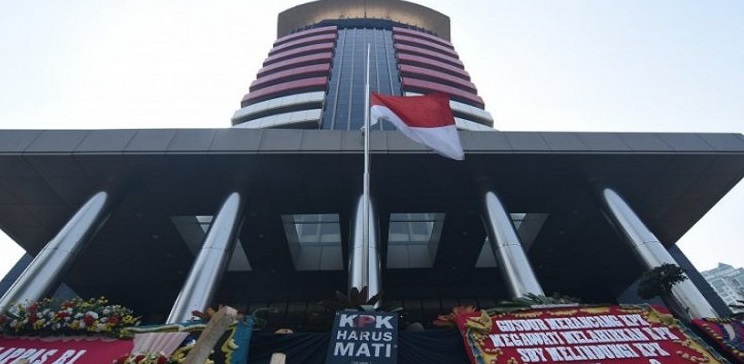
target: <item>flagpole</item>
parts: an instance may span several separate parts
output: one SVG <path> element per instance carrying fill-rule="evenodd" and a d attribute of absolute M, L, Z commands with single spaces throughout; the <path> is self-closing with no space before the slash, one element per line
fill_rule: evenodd
<path fill-rule="evenodd" d="M 369 224 L 370 192 L 369 170 L 370 148 L 370 122 L 369 118 L 370 110 L 370 89 L 369 85 L 370 71 L 370 52 L 371 46 L 368 42 L 367 47 L 365 86 L 365 103 L 364 126 L 364 162 L 363 185 L 363 245 L 362 280 L 369 290 L 369 267 L 370 251 L 369 233 L 370 228 Z M 359 287 L 360 290 L 364 287 Z"/>

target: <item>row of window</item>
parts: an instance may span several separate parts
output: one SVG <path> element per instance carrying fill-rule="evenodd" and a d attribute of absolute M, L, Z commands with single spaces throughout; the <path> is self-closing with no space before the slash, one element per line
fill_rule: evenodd
<path fill-rule="evenodd" d="M 295 33 L 276 41 L 275 45 L 264 62 L 264 66 L 259 72 L 256 79 L 249 88 L 250 92 L 244 96 L 240 106 L 245 107 L 254 103 L 273 98 L 289 95 L 293 93 L 325 90 L 331 65 L 331 58 L 335 47 L 336 37 L 336 27 L 324 27 Z"/>
<path fill-rule="evenodd" d="M 300 93 L 279 97 L 271 98 L 265 101 L 255 103 L 237 110 L 232 117 L 232 124 L 234 125 L 274 115 L 303 110 L 316 109 L 321 109 L 326 94 L 322 91 L 315 91 L 317 92 Z"/>
<path fill-rule="evenodd" d="M 450 46 L 442 45 L 430 37 L 417 36 L 414 31 L 395 28 L 393 37 L 394 45 L 400 65 L 402 83 L 404 90 L 425 93 L 438 91 L 447 93 L 455 100 L 482 108 L 484 103 L 477 93 L 475 86 L 469 80 L 469 76 L 460 71 L 463 67 L 462 63 L 458 58 L 457 53 Z M 429 64 L 435 62 L 445 67 L 429 67 Z M 414 62 L 408 62 L 415 56 Z"/>
<path fill-rule="evenodd" d="M 281 216 L 290 253 L 295 269 L 299 271 L 327 271 L 344 269 L 340 218 L 338 214 L 290 214 Z M 433 268 L 445 219 L 445 213 L 391 213 L 388 218 L 386 269 Z M 196 255 L 212 221 L 212 216 L 176 216 L 171 218 L 190 251 Z M 250 271 L 251 267 L 242 245 L 238 241 L 228 269 L 232 271 Z M 497 266 L 489 241 L 485 239 L 475 267 L 488 268 Z M 522 234 L 529 235 L 519 230 L 527 214 L 522 213 L 510 214 L 515 227 Z"/>
<path fill-rule="evenodd" d="M 320 118 L 322 114 L 321 109 L 311 109 L 307 110 L 304 110 L 285 112 L 255 119 L 235 125 L 234 127 L 241 128 L 259 129 L 268 128 L 287 128 L 310 129 L 317 129 L 320 123 Z"/>
<path fill-rule="evenodd" d="M 273 54 L 270 58 L 307 47 L 307 39 L 325 39 L 332 35 L 337 41 L 333 52 L 324 52 L 325 61 L 316 57 L 320 54 L 305 55 L 289 58 L 266 66 L 241 103 L 243 108 L 237 111 L 233 119 L 234 124 L 253 121 L 249 127 L 281 127 L 276 120 L 291 118 L 293 124 L 301 123 L 307 127 L 338 130 L 357 130 L 363 126 L 365 111 L 365 79 L 367 75 L 367 51 L 369 47 L 369 91 L 393 95 L 402 95 L 402 89 L 423 93 L 438 91 L 448 93 L 460 108 L 453 107 L 459 128 L 469 130 L 490 130 L 469 122 L 491 126 L 493 122 L 490 114 L 482 110 L 483 104 L 467 74 L 460 66 L 446 65 L 458 71 L 445 70 L 441 67 L 429 67 L 431 63 L 442 63 L 433 59 L 396 51 L 395 36 L 422 47 L 428 43 L 430 52 L 433 48 L 451 48 L 451 44 L 443 40 L 436 41 L 434 36 L 403 28 L 385 29 L 323 27 L 321 31 L 308 30 L 278 40 L 275 47 L 283 50 Z M 299 110 L 322 108 L 323 113 L 319 123 L 308 123 L 297 120 Z M 315 99 L 312 103 L 284 102 L 289 98 L 301 94 L 324 94 L 320 106 Z M 392 130 L 393 126 L 384 121 L 374 127 L 384 130 Z M 318 66 L 328 73 L 320 78 L 317 72 Z M 281 105 L 273 103 L 275 99 L 282 99 Z M 292 63 L 297 60 L 306 58 L 302 63 Z M 459 63 L 453 50 L 454 57 L 450 57 Z M 290 113 L 294 116 L 280 116 Z M 293 66 L 285 69 L 290 62 Z"/>
<path fill-rule="evenodd" d="M 393 33 L 430 41 L 430 42 L 446 47 L 450 49 L 454 49 L 453 45 L 448 41 L 435 35 L 424 32 L 426 31 L 399 27 L 393 27 Z"/>

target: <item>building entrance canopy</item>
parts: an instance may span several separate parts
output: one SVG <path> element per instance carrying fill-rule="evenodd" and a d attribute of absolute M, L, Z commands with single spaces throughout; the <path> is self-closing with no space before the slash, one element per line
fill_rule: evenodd
<path fill-rule="evenodd" d="M 0 227 L 32 255 L 37 254 L 87 199 L 100 190 L 113 190 L 118 204 L 64 280 L 80 296 L 103 294 L 137 310 L 167 314 L 193 262 L 194 253 L 177 222 L 184 217 L 212 217 L 229 192 L 238 189 L 245 194 L 245 207 L 238 238 L 249 267 L 227 271 L 216 296 L 222 304 L 268 302 L 275 298 L 306 302 L 331 297 L 333 291 L 346 287 L 349 227 L 355 203 L 361 190 L 363 140 L 359 132 L 318 130 L 182 129 L 176 130 L 24 130 L 0 132 Z M 371 192 L 379 218 L 382 262 L 385 266 L 391 214 L 437 214 L 429 220 L 441 224 L 431 267 L 384 270 L 384 291 L 389 302 L 418 298 L 456 299 L 509 296 L 494 268 L 475 267 L 487 233 L 482 224 L 479 191 L 484 184 L 496 191 L 511 214 L 539 214 L 543 221 L 524 248 L 545 291 L 571 294 L 587 300 L 612 301 L 641 270 L 602 214 L 594 188 L 606 185 L 621 194 L 664 245 L 671 246 L 744 176 L 744 138 L 737 134 L 486 132 L 460 132 L 466 156 L 462 163 L 445 159 L 393 132 L 372 133 Z M 338 222 L 344 269 L 315 271 L 298 270 L 287 237 L 287 219 L 321 213 Z M 602 272 L 602 286 L 587 272 Z"/>

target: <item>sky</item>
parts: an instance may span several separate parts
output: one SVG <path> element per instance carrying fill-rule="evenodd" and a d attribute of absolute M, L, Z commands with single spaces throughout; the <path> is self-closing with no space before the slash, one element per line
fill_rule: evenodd
<path fill-rule="evenodd" d="M 500 131 L 717 132 L 740 133 L 744 130 L 744 0 L 631 0 L 615 1 L 583 0 L 424 0 L 416 2 L 439 11 L 451 17 L 452 41 Z M 125 1 L 57 0 L 0 0 L 0 129 L 225 128 L 275 40 L 276 16 L 281 11 L 304 2 L 284 0 L 260 1 L 129 0 Z M 744 268 L 744 223 L 744 183 L 740 183 L 677 242 L 699 271 L 713 268 L 720 262 Z M 10 239 L 0 232 L 0 278 L 11 268 L 23 251 Z"/>

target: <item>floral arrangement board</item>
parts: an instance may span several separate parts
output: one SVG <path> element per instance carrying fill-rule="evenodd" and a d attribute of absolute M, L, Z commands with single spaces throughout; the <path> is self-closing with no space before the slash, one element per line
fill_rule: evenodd
<path fill-rule="evenodd" d="M 738 363 L 744 363 L 744 318 L 712 318 L 696 319 L 691 322 L 697 327 L 723 350 L 731 354 L 730 356 L 735 359 Z"/>
<path fill-rule="evenodd" d="M 9 363 L 14 363 L 26 360 L 30 364 L 107 364 L 130 352 L 133 346 L 132 340 L 122 340 L 96 336 L 58 336 L 14 337 L 0 336 L 0 362 Z"/>
<path fill-rule="evenodd" d="M 136 342 L 138 338 L 142 338 L 142 343 L 135 343 L 135 347 L 129 355 L 122 356 L 112 364 L 174 364 L 183 363 L 186 357 L 201 333 L 208 326 L 208 321 L 196 320 L 175 324 L 169 324 L 132 327 L 125 330 L 134 336 Z M 245 364 L 247 361 L 251 336 L 255 322 L 253 316 L 245 316 L 234 322 L 220 338 L 211 353 L 207 362 L 211 364 Z M 159 347 L 158 344 L 163 344 L 164 339 L 169 338 L 169 334 L 180 334 L 185 334 L 179 345 L 172 346 L 175 350 L 162 350 L 173 354 L 163 355 L 158 355 L 151 350 L 147 353 L 136 352 L 137 347 L 142 348 L 148 347 L 147 341 L 159 341 L 150 348 Z M 144 338 L 149 335 L 153 336 L 149 338 Z M 174 340 L 178 336 L 173 336 Z"/>
<path fill-rule="evenodd" d="M 37 301 L 26 302 L 15 304 L 0 314 L 0 333 L 10 336 L 102 336 L 114 338 L 123 338 L 122 329 L 139 325 L 139 317 L 135 316 L 132 310 L 120 305 L 110 304 L 105 297 L 88 299 L 74 298 L 62 301 L 47 298 Z"/>
<path fill-rule="evenodd" d="M 490 315 L 485 311 L 463 313 L 456 316 L 455 320 L 464 340 L 467 353 L 472 364 L 568 363 L 583 364 L 622 364 L 637 363 L 660 364 L 715 364 L 728 362 L 670 315 L 663 309 L 645 305 L 623 306 L 608 306 L 580 306 L 531 309 Z"/>

